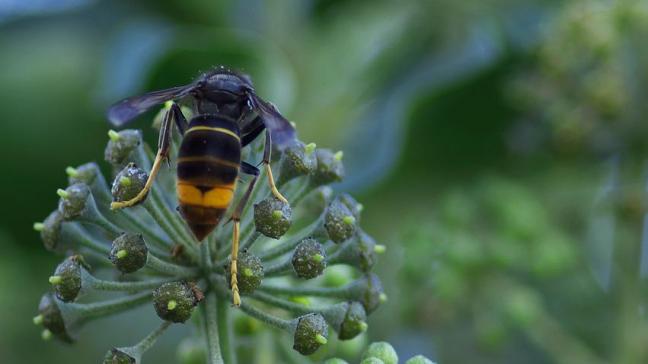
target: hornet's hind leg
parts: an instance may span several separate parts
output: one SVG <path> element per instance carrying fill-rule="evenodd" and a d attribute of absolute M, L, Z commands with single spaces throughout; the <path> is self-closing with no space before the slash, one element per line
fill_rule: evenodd
<path fill-rule="evenodd" d="M 173 125 L 172 120 L 175 120 L 176 125 L 180 133 L 184 135 L 187 125 L 187 121 L 176 102 L 172 103 L 163 120 L 160 130 L 160 134 L 158 142 L 158 151 L 144 188 L 133 198 L 129 200 L 111 203 L 111 209 L 119 209 L 132 206 L 138 203 L 144 199 L 151 188 L 155 179 L 164 160 L 168 159 Z"/>
<path fill-rule="evenodd" d="M 233 305 L 237 307 L 240 305 L 241 301 L 239 293 L 237 274 L 238 272 L 237 262 L 238 258 L 240 223 L 240 218 L 244 208 L 248 201 L 256 183 L 260 171 L 255 167 L 245 162 L 241 162 L 241 172 L 254 176 L 253 177 L 245 193 L 236 207 L 231 218 L 234 224 L 233 229 L 230 272 L 231 278 L 230 282 L 233 298 Z"/>

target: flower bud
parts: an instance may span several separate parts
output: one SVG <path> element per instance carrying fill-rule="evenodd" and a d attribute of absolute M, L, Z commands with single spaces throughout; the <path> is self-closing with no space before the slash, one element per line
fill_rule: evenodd
<path fill-rule="evenodd" d="M 348 362 L 342 359 L 338 358 L 331 358 L 323 362 L 323 364 L 348 364 Z"/>
<path fill-rule="evenodd" d="M 433 361 L 421 355 L 417 355 L 417 356 L 411 358 L 406 361 L 405 364 L 435 364 Z"/>
<path fill-rule="evenodd" d="M 55 210 L 48 216 L 38 228 L 41 238 L 46 249 L 55 252 L 61 252 L 66 249 L 61 247 L 63 242 L 61 238 L 63 217 L 62 213 L 57 210 Z"/>
<path fill-rule="evenodd" d="M 129 163 L 117 174 L 113 182 L 111 191 L 113 199 L 113 201 L 120 202 L 129 200 L 135 197 L 144 187 L 148 178 L 147 172 L 142 169 L 137 167 L 134 163 Z"/>
<path fill-rule="evenodd" d="M 153 291 L 153 303 L 157 314 L 161 319 L 177 323 L 183 323 L 191 317 L 194 308 L 197 304 L 199 300 L 194 290 L 195 288 L 185 281 L 175 282 L 165 283 Z"/>
<path fill-rule="evenodd" d="M 352 297 L 360 302 L 364 307 L 367 314 L 372 313 L 380 304 L 386 300 L 386 296 L 383 290 L 382 285 L 378 277 L 372 273 L 368 273 L 363 278 L 359 279 L 352 283 Z"/>
<path fill-rule="evenodd" d="M 109 350 L 105 356 L 102 364 L 134 364 L 139 361 L 134 357 L 124 351 L 123 351 L 118 348 L 114 348 Z"/>
<path fill-rule="evenodd" d="M 363 355 L 363 360 L 369 358 L 373 357 L 381 360 L 385 364 L 398 364 L 398 357 L 396 352 L 390 344 L 386 342 L 376 342 L 371 344 L 370 344 L 366 351 Z"/>
<path fill-rule="evenodd" d="M 59 339 L 65 342 L 71 343 L 73 340 L 67 331 L 64 320 L 56 300 L 50 292 L 43 295 L 39 304 L 39 315 L 33 320 L 39 323 L 52 334 Z"/>
<path fill-rule="evenodd" d="M 316 186 L 339 182 L 344 178 L 344 168 L 342 162 L 342 156 L 341 152 L 335 153 L 328 149 L 317 149 L 315 153 L 317 161 L 317 167 L 312 177 L 312 183 Z"/>
<path fill-rule="evenodd" d="M 347 193 L 344 193 L 339 196 L 340 201 L 350 210 L 358 223 L 360 220 L 360 216 L 363 209 L 363 205 L 358 202 L 351 195 Z"/>
<path fill-rule="evenodd" d="M 327 343 L 328 331 L 328 326 L 323 318 L 320 314 L 312 313 L 300 317 L 295 320 L 297 321 L 294 332 L 294 343 L 293 348 L 303 355 L 309 355 L 314 353 L 321 346 Z"/>
<path fill-rule="evenodd" d="M 328 307 L 321 312 L 327 322 L 338 334 L 338 338 L 342 340 L 348 340 L 352 339 L 363 332 L 367 330 L 366 315 L 364 308 L 361 303 L 353 301 L 349 302 L 342 302 Z"/>
<path fill-rule="evenodd" d="M 385 364 L 381 359 L 374 357 L 369 357 L 364 359 L 359 363 L 362 364 Z"/>
<path fill-rule="evenodd" d="M 81 183 L 88 185 L 94 184 L 97 178 L 101 178 L 101 173 L 96 163 L 86 163 L 75 168 L 71 167 L 66 167 L 66 172 L 68 176 L 68 181 L 70 185 Z"/>
<path fill-rule="evenodd" d="M 292 211 L 289 205 L 274 197 L 269 197 L 254 205 L 254 218 L 256 230 L 267 237 L 278 239 L 287 232 L 291 225 L 291 221 Z"/>
<path fill-rule="evenodd" d="M 237 277 L 239 292 L 242 294 L 249 294 L 255 291 L 261 284 L 264 274 L 262 263 L 260 259 L 246 250 L 242 250 L 238 255 L 237 266 Z M 231 283 L 231 261 L 226 268 L 227 276 L 227 281 Z"/>
<path fill-rule="evenodd" d="M 61 198 L 60 199 L 58 208 L 65 220 L 69 220 L 77 218 L 81 216 L 89 205 L 90 203 L 90 190 L 88 186 L 84 184 L 79 183 L 70 186 L 64 190 L 59 189 L 57 192 Z"/>
<path fill-rule="evenodd" d="M 326 213 L 324 226 L 331 240 L 336 243 L 340 243 L 350 238 L 354 233 L 356 229 L 356 220 L 349 208 L 342 203 L 339 199 L 335 199 L 328 207 Z"/>
<path fill-rule="evenodd" d="M 278 183 L 281 184 L 297 177 L 312 174 L 316 167 L 316 158 L 314 152 L 314 144 L 306 145 L 300 141 L 297 141 L 286 148 L 283 152 Z"/>
<path fill-rule="evenodd" d="M 49 282 L 53 285 L 56 295 L 61 301 L 66 302 L 74 301 L 77 297 L 82 287 L 81 256 L 71 256 L 58 265 L 54 273 L 54 275 L 49 278 Z"/>
<path fill-rule="evenodd" d="M 146 264 L 148 255 L 148 250 L 142 235 L 140 234 L 124 233 L 113 240 L 111 251 L 109 257 L 118 270 L 124 273 L 131 273 L 140 269 Z"/>
<path fill-rule="evenodd" d="M 322 245 L 313 239 L 307 238 L 298 244 L 293 253 L 292 260 L 292 264 L 295 274 L 300 278 L 310 279 L 318 276 L 323 272 L 327 265 L 326 258 L 326 252 L 322 246 Z"/>
<path fill-rule="evenodd" d="M 131 155 L 137 148 L 142 141 L 141 131 L 137 130 L 124 130 L 117 132 L 110 130 L 109 135 L 110 139 L 106 147 L 104 154 L 105 160 L 111 164 L 115 169 L 120 169 L 130 161 L 132 160 Z"/>
<path fill-rule="evenodd" d="M 345 244 L 342 249 L 336 257 L 331 256 L 331 264 L 338 263 L 344 263 L 358 268 L 364 272 L 369 272 L 376 262 L 376 253 L 385 248 L 381 246 L 377 246 L 374 239 L 362 230 L 359 229 L 355 239 Z"/>

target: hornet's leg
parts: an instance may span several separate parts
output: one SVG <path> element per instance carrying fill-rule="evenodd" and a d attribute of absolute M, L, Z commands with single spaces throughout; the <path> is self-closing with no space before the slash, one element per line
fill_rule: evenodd
<path fill-rule="evenodd" d="M 240 218 L 243 210 L 248 201 L 256 183 L 260 171 L 255 167 L 245 162 L 241 162 L 241 172 L 252 175 L 253 177 L 245 193 L 239 202 L 231 218 L 234 224 L 233 229 L 230 272 L 231 278 L 230 282 L 233 298 L 233 305 L 237 307 L 239 306 L 241 302 L 238 285 L 237 275 L 238 271 L 237 264 L 239 244 Z"/>
<path fill-rule="evenodd" d="M 133 198 L 127 201 L 113 202 L 111 204 L 111 209 L 119 209 L 132 206 L 138 203 L 144 199 L 150 190 L 164 160 L 168 158 L 173 124 L 171 120 L 173 118 L 175 119 L 181 133 L 186 126 L 186 120 L 182 114 L 177 104 L 173 103 L 169 110 L 166 114 L 162 123 L 158 143 L 158 151 L 144 188 Z M 180 127 L 184 120 L 185 125 L 180 128 Z M 180 121 L 177 116 L 182 116 Z"/>
<path fill-rule="evenodd" d="M 266 136 L 264 150 L 263 162 L 266 172 L 268 178 L 268 182 L 273 195 L 278 199 L 287 204 L 289 204 L 287 200 L 278 190 L 276 186 L 270 165 L 272 144 L 270 131 L 266 129 Z"/>

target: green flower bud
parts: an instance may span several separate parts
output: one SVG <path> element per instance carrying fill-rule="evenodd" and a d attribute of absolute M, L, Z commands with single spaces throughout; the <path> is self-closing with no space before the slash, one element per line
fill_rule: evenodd
<path fill-rule="evenodd" d="M 135 197 L 144 187 L 148 178 L 147 172 L 139 168 L 133 163 L 129 163 L 117 174 L 112 185 L 111 194 L 112 192 L 113 201 L 120 202 L 129 200 Z"/>
<path fill-rule="evenodd" d="M 324 280 L 323 285 L 327 287 L 340 287 L 345 285 L 349 283 L 353 280 L 355 271 L 352 267 L 344 265 L 330 265 L 325 271 L 323 276 Z"/>
<path fill-rule="evenodd" d="M 38 320 L 34 320 L 39 322 L 57 338 L 65 342 L 71 343 L 73 340 L 66 328 L 64 320 L 56 300 L 51 293 L 45 293 L 42 297 L 38 307 L 39 313 Z"/>
<path fill-rule="evenodd" d="M 312 183 L 316 186 L 339 182 L 344 178 L 344 168 L 341 159 L 340 154 L 337 154 L 328 149 L 317 149 L 315 153 L 317 161 L 317 167 L 312 177 Z"/>
<path fill-rule="evenodd" d="M 246 250 L 242 250 L 238 255 L 237 266 L 237 275 L 239 291 L 242 294 L 249 294 L 254 292 L 261 284 L 264 274 L 262 263 L 260 259 Z M 227 276 L 227 282 L 231 282 L 231 271 L 230 269 L 231 261 L 226 268 Z"/>
<path fill-rule="evenodd" d="M 318 242 L 308 237 L 298 244 L 293 253 L 292 260 L 292 264 L 295 274 L 300 278 L 310 279 L 318 276 L 323 272 L 327 265 L 326 258 L 326 252 L 322 246 Z"/>
<path fill-rule="evenodd" d="M 133 159 L 130 155 L 135 151 L 142 141 L 141 131 L 137 130 L 124 130 L 117 132 L 111 130 L 109 133 L 110 139 L 106 147 L 104 154 L 105 160 L 111 164 L 115 169 L 120 169 Z"/>
<path fill-rule="evenodd" d="M 118 348 L 114 348 L 109 350 L 105 356 L 102 364 L 134 364 L 138 362 L 136 358 L 123 351 Z"/>
<path fill-rule="evenodd" d="M 74 301 L 77 297 L 82 287 L 81 266 L 81 260 L 80 256 L 71 256 L 57 266 L 53 276 L 49 278 L 50 283 L 53 285 L 56 295 L 61 301 L 66 302 Z"/>
<path fill-rule="evenodd" d="M 58 208 L 65 220 L 69 220 L 77 218 L 81 216 L 92 202 L 93 205 L 95 201 L 89 202 L 91 196 L 89 186 L 80 183 L 69 186 L 66 190 L 59 190 L 58 192 L 61 197 Z"/>
<path fill-rule="evenodd" d="M 374 239 L 363 231 L 359 229 L 356 238 L 345 243 L 339 252 L 335 252 L 330 258 L 330 264 L 344 263 L 356 267 L 365 272 L 370 271 L 376 260 L 376 253 L 380 250 L 376 244 Z"/>
<path fill-rule="evenodd" d="M 384 293 L 382 285 L 378 277 L 372 273 L 368 273 L 363 278 L 359 279 L 352 283 L 352 294 L 353 298 L 361 303 L 364 307 L 367 314 L 369 314 L 376 310 L 381 303 L 386 300 L 386 296 Z"/>
<path fill-rule="evenodd" d="M 66 172 L 68 176 L 68 181 L 70 185 L 74 184 L 81 183 L 88 185 L 92 185 L 95 181 L 101 174 L 98 167 L 95 163 L 87 163 L 82 165 L 75 168 L 71 167 L 66 168 Z"/>
<path fill-rule="evenodd" d="M 308 175 L 314 172 L 316 165 L 316 158 L 311 144 L 307 146 L 299 140 L 295 143 L 290 145 L 283 151 L 280 170 L 280 175 L 278 183 L 281 184 L 300 176 Z"/>
<path fill-rule="evenodd" d="M 358 202 L 351 195 L 347 193 L 344 193 L 339 196 L 340 201 L 351 211 L 357 222 L 361 221 L 360 220 L 361 213 L 363 209 L 363 205 Z"/>
<path fill-rule="evenodd" d="M 303 355 L 309 355 L 314 353 L 321 346 L 327 343 L 328 331 L 328 326 L 323 318 L 320 314 L 312 313 L 300 317 L 296 319 L 296 324 L 294 332 L 294 342 L 293 349 L 294 349 Z"/>
<path fill-rule="evenodd" d="M 367 358 L 361 360 L 360 364 L 385 364 L 381 359 L 374 357 L 369 357 Z"/>
<path fill-rule="evenodd" d="M 348 364 L 348 362 L 342 359 L 338 358 L 331 358 L 323 362 L 323 364 Z"/>
<path fill-rule="evenodd" d="M 124 273 L 131 273 L 140 269 L 146 264 L 148 255 L 148 250 L 142 235 L 140 234 L 124 233 L 113 240 L 111 251 L 109 257 L 118 270 Z"/>
<path fill-rule="evenodd" d="M 398 364 L 398 357 L 396 352 L 390 344 L 386 342 L 376 342 L 371 344 L 370 344 L 366 351 L 363 355 L 363 360 L 372 357 L 380 359 L 384 364 Z"/>
<path fill-rule="evenodd" d="M 53 252 L 63 252 L 69 244 L 64 244 L 67 246 L 62 246 L 65 242 L 61 238 L 62 231 L 63 214 L 57 210 L 55 210 L 44 220 L 40 229 L 40 236 L 46 249 Z"/>
<path fill-rule="evenodd" d="M 291 221 L 292 211 L 289 205 L 274 197 L 269 197 L 254 205 L 254 218 L 256 230 L 267 237 L 278 239 L 287 232 L 291 225 Z"/>
<path fill-rule="evenodd" d="M 349 340 L 354 338 L 366 330 L 367 328 L 366 320 L 367 318 L 365 310 L 362 304 L 358 302 L 353 301 L 349 302 L 342 302 L 329 307 L 321 313 L 327 322 L 338 334 L 338 338 L 341 340 Z"/>
<path fill-rule="evenodd" d="M 356 227 L 356 220 L 349 208 L 342 203 L 339 199 L 335 199 L 328 207 L 326 213 L 324 226 L 331 240 L 336 243 L 340 243 L 350 238 L 355 233 Z"/>
<path fill-rule="evenodd" d="M 417 355 L 417 356 L 411 358 L 406 361 L 405 364 L 435 364 L 433 361 L 421 355 Z"/>
<path fill-rule="evenodd" d="M 165 283 L 153 291 L 153 302 L 156 313 L 161 319 L 177 323 L 183 323 L 191 317 L 194 308 L 199 301 L 195 291 L 196 288 L 184 281 L 176 282 Z"/>

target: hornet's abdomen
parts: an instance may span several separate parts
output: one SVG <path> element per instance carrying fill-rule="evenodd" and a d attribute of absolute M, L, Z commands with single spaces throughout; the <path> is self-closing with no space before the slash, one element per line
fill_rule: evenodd
<path fill-rule="evenodd" d="M 234 194 L 241 158 L 241 148 L 238 125 L 227 116 L 209 114 L 197 116 L 191 120 L 183 138 L 178 155 L 177 164 L 177 192 L 181 214 L 198 240 L 202 241 L 217 225 L 231 202 Z"/>

